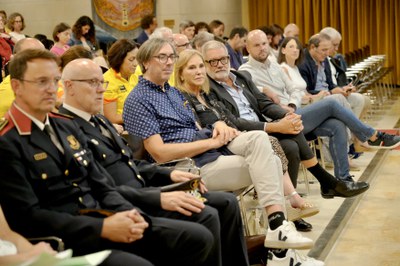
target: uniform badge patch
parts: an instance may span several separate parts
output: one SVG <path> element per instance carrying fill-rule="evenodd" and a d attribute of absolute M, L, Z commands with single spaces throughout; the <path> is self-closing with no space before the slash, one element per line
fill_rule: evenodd
<path fill-rule="evenodd" d="M 69 135 L 68 137 L 67 135 L 67 140 L 69 143 L 71 148 L 75 150 L 78 150 L 80 148 L 80 144 L 77 140 L 73 135 Z"/>
<path fill-rule="evenodd" d="M 36 161 L 43 160 L 47 158 L 47 154 L 44 152 L 40 153 L 34 154 L 34 158 Z"/>

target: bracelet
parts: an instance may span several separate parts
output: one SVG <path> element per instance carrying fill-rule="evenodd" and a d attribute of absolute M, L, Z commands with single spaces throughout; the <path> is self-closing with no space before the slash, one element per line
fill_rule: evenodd
<path fill-rule="evenodd" d="M 296 191 L 294 191 L 285 197 L 288 199 L 289 199 L 293 197 L 295 195 L 299 193 Z"/>

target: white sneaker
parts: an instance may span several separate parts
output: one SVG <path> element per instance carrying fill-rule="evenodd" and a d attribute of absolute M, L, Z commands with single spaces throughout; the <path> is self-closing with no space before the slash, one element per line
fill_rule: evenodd
<path fill-rule="evenodd" d="M 323 261 L 320 261 L 302 254 L 294 250 L 290 249 L 287 252 L 286 256 L 283 258 L 277 258 L 273 253 L 269 251 L 268 254 L 268 258 L 267 265 L 270 266 L 323 266 L 325 265 Z"/>
<path fill-rule="evenodd" d="M 283 221 L 283 224 L 275 230 L 268 229 L 266 236 L 265 243 L 264 241 L 264 246 L 268 248 L 285 249 L 310 249 L 314 244 L 313 240 L 302 236 L 300 233 L 298 233 L 293 223 L 287 221 Z"/>

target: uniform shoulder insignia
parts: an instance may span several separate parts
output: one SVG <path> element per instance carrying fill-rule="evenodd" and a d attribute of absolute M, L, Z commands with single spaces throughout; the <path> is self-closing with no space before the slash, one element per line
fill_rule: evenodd
<path fill-rule="evenodd" d="M 51 112 L 48 114 L 52 117 L 65 118 L 69 119 L 73 119 L 74 117 L 70 115 L 60 113 L 56 112 Z"/>
<path fill-rule="evenodd" d="M 0 131 L 7 125 L 9 121 L 4 117 L 0 118 Z"/>

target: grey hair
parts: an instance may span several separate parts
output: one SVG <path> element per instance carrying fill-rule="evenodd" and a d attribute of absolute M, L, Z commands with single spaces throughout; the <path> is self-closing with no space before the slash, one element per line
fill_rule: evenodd
<path fill-rule="evenodd" d="M 208 50 L 217 49 L 224 49 L 227 55 L 228 53 L 227 49 L 224 43 L 217 41 L 213 40 L 205 43 L 202 47 L 202 53 L 205 58 L 205 55 Z"/>
<path fill-rule="evenodd" d="M 137 54 L 136 58 L 141 69 L 143 74 L 147 71 L 146 70 L 143 64 L 151 60 L 154 55 L 166 44 L 169 44 L 173 50 L 176 55 L 176 51 L 174 46 L 170 41 L 160 38 L 152 38 L 143 43 L 140 47 Z"/>
<path fill-rule="evenodd" d="M 323 33 L 327 35 L 333 40 L 333 39 L 337 39 L 342 40 L 342 36 L 341 35 L 335 28 L 331 27 L 327 27 L 323 28 L 320 32 L 321 33 Z"/>
<path fill-rule="evenodd" d="M 214 36 L 213 34 L 206 31 L 205 31 L 198 33 L 192 40 L 192 47 L 194 47 L 196 49 L 201 49 L 204 44 L 209 41 L 214 40 Z"/>
<path fill-rule="evenodd" d="M 160 28 L 156 28 L 153 33 L 149 36 L 149 39 L 158 38 L 164 38 L 164 33 L 170 33 L 172 36 L 172 30 L 170 28 L 166 27 L 158 27 Z"/>
<path fill-rule="evenodd" d="M 329 35 L 328 35 L 324 33 L 319 33 L 310 37 L 310 38 L 308 42 L 308 48 L 311 48 L 311 45 L 315 45 L 313 46 L 318 47 L 321 41 L 325 40 L 330 41 L 332 40 Z"/>

